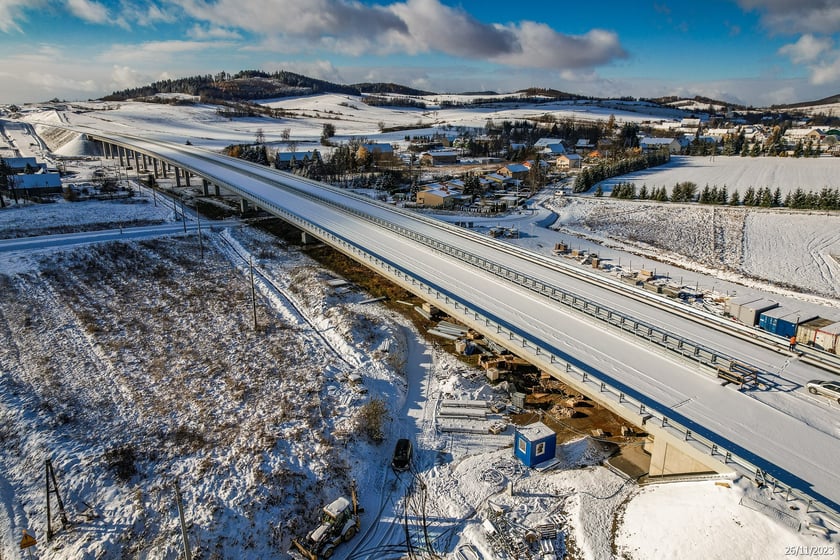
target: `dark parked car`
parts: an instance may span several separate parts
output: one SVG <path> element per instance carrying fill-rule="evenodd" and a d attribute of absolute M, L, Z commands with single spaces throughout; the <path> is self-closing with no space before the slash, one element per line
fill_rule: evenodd
<path fill-rule="evenodd" d="M 410 440 L 404 438 L 398 440 L 395 449 L 392 462 L 393 469 L 397 471 L 403 471 L 408 470 L 411 461 L 412 447 Z"/>
<path fill-rule="evenodd" d="M 828 381 L 812 380 L 805 385 L 812 394 L 819 394 L 835 400 L 840 404 L 840 382 L 836 381 Z"/>

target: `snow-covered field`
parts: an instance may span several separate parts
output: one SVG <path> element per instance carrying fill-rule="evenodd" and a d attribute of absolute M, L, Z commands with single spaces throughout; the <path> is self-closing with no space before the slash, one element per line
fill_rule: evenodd
<path fill-rule="evenodd" d="M 725 187 L 730 195 L 737 190 L 741 198 L 748 189 L 769 188 L 772 192 L 778 188 L 783 196 L 800 188 L 807 192 L 811 191 L 818 192 L 825 187 L 833 189 L 840 187 L 840 157 L 823 156 L 816 158 L 751 157 L 729 156 L 704 157 L 696 156 L 672 156 L 671 161 L 665 165 L 613 178 L 602 183 L 605 192 L 609 192 L 611 186 L 617 182 L 633 182 L 639 190 L 645 184 L 648 189 L 664 187 L 669 191 L 677 183 L 692 182 L 697 185 L 698 192 L 706 186 L 721 188 Z"/>
<path fill-rule="evenodd" d="M 417 555 L 428 542 L 440 557 L 502 558 L 482 522 L 495 516 L 523 529 L 551 523 L 561 530 L 553 544 L 569 558 L 785 558 L 807 549 L 837 555 L 838 536 L 809 531 L 807 511 L 791 509 L 782 497 L 738 479 L 640 487 L 599 464 L 605 457 L 588 437 L 562 445 L 559 469 L 542 472 L 525 470 L 512 456 L 510 427 L 503 436 L 441 432 L 440 399 L 507 399 L 506 386 L 490 387 L 481 376 L 419 334 L 407 318 L 367 299 L 360 290 L 330 287 L 331 275 L 298 249 L 245 225 L 206 232 L 202 260 L 195 235 L 0 254 L 0 324 L 4 341 L 0 355 L 0 557 L 15 558 L 22 528 L 37 536 L 37 558 L 178 558 L 180 537 L 172 483 L 179 479 L 193 549 L 204 558 L 290 558 L 289 543 L 315 525 L 318 509 L 357 481 L 364 509 L 361 535 L 338 549 L 335 558 L 407 558 L 407 532 Z M 515 223 L 526 235 L 516 242 L 548 253 L 558 236 L 579 235 L 661 259 L 755 283 L 753 276 L 804 287 L 837 301 L 838 217 L 755 211 L 719 215 L 711 208 L 668 207 L 668 215 L 643 203 L 578 198 L 556 206 L 561 234 L 541 227 L 553 221 L 543 212 L 487 219 Z M 294 137 L 316 144 L 322 118 L 228 119 L 216 116 L 213 108 L 128 104 L 104 113 L 31 115 L 30 121 L 85 123 L 139 130 L 181 143 L 185 137 L 215 148 L 235 142 L 250 142 L 260 127 L 268 139 L 290 126 Z M 0 214 L 0 238 L 76 227 L 88 230 L 128 221 L 151 224 L 172 221 L 172 212 L 142 196 L 129 205 L 109 201 L 5 209 Z M 378 121 L 401 125 L 419 117 L 414 111 L 388 121 L 391 110 L 343 106 L 339 95 L 328 110 L 370 115 L 334 119 L 340 134 L 365 134 L 376 142 Z M 45 544 L 44 459 L 52 458 L 72 526 Z M 412 472 L 397 476 L 387 466 L 398 437 L 412 438 L 416 453 Z M 366 437 L 365 406 L 379 399 L 387 405 L 383 443 Z M 461 118 L 482 127 L 488 115 L 455 108 L 425 118 Z M 254 331 L 247 258 L 255 260 L 258 329 Z M 290 110 L 313 111 L 302 99 L 277 102 Z M 367 393 L 347 383 L 350 372 L 361 373 Z M 88 147 L 70 137 L 66 156 Z M 806 246 L 799 260 L 791 258 L 791 246 Z"/>
<path fill-rule="evenodd" d="M 821 302 L 838 308 L 840 293 L 840 214 L 835 213 L 735 208 L 703 205 L 665 204 L 584 197 L 569 197 L 563 201 L 552 203 L 551 207 L 559 216 L 553 228 L 600 240 L 660 262 L 675 264 L 683 268 L 711 273 L 721 278 L 749 285 L 757 282 L 778 293 L 802 292 L 822 296 Z"/>

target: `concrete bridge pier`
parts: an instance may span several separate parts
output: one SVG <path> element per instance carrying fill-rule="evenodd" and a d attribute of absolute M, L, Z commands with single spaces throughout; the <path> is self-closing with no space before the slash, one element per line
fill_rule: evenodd
<path fill-rule="evenodd" d="M 649 434 L 653 435 L 653 440 L 646 442 L 644 448 L 651 456 L 649 472 L 649 477 L 664 477 L 682 475 L 719 473 L 717 474 L 733 474 L 734 470 L 715 458 L 685 443 L 682 439 L 678 438 L 661 427 L 653 427 L 647 424 L 646 428 Z"/>
<path fill-rule="evenodd" d="M 215 196 L 221 196 L 221 194 L 220 187 L 216 184 L 213 185 L 214 189 Z"/>
<path fill-rule="evenodd" d="M 174 167 L 174 175 L 175 177 L 176 187 L 181 187 L 181 171 L 179 167 L 175 166 Z"/>
<path fill-rule="evenodd" d="M 209 196 L 209 182 L 205 179 L 202 178 L 202 185 L 203 195 L 205 196 Z"/>
<path fill-rule="evenodd" d="M 320 242 L 317 238 L 305 231 L 301 231 L 301 243 L 304 245 L 314 244 Z"/>

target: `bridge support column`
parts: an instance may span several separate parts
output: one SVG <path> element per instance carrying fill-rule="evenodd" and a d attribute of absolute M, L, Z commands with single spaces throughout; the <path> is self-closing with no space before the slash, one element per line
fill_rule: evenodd
<path fill-rule="evenodd" d="M 301 231 L 301 242 L 304 246 L 305 245 L 316 243 L 318 242 L 318 240 L 310 234 L 305 231 Z"/>
<path fill-rule="evenodd" d="M 246 214 L 249 210 L 249 204 L 247 200 L 248 199 L 243 198 L 240 201 L 241 214 Z"/>
<path fill-rule="evenodd" d="M 181 175 L 180 170 L 176 165 L 174 168 L 174 173 L 176 185 L 176 187 L 181 187 Z"/>
<path fill-rule="evenodd" d="M 167 179 L 167 173 L 168 163 L 162 160 L 161 160 L 160 164 L 161 168 L 162 177 Z"/>
<path fill-rule="evenodd" d="M 158 160 L 155 158 L 151 158 L 151 162 L 153 166 L 153 173 L 155 178 L 157 179 L 160 177 L 158 169 Z"/>
<path fill-rule="evenodd" d="M 213 185 L 214 188 L 215 196 L 221 196 L 220 189 L 220 187 L 216 184 Z"/>
<path fill-rule="evenodd" d="M 656 429 L 654 434 L 654 430 L 649 431 L 654 437 L 653 441 L 645 444 L 645 450 L 651 454 L 651 459 L 649 471 L 649 477 L 655 477 L 711 473 L 729 474 L 733 472 L 733 470 L 708 454 L 703 453 L 699 450 L 686 444 L 680 439 L 663 430 Z"/>
<path fill-rule="evenodd" d="M 206 179 L 202 179 L 202 183 L 203 195 L 205 196 L 209 196 L 209 183 Z"/>
<path fill-rule="evenodd" d="M 117 149 L 117 153 L 119 160 L 119 166 L 121 167 L 125 167 L 125 165 L 123 155 L 123 148 L 118 146 Z"/>
<path fill-rule="evenodd" d="M 186 169 L 183 170 L 184 174 L 185 182 L 187 187 L 191 187 L 191 173 Z"/>

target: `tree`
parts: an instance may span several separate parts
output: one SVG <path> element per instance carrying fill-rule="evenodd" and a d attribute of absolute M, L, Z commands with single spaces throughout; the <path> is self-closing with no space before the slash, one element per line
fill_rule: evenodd
<path fill-rule="evenodd" d="M 4 192 L 8 193 L 11 189 L 11 180 L 12 170 L 4 158 L 0 158 L 0 208 L 5 208 L 6 205 L 3 196 Z"/>
<path fill-rule="evenodd" d="M 255 132 L 255 144 L 260 145 L 264 144 L 265 142 L 265 137 L 264 130 L 261 128 L 257 128 Z"/>
<path fill-rule="evenodd" d="M 739 193 L 737 189 L 730 195 L 728 203 L 731 206 L 738 206 L 740 203 Z"/>
<path fill-rule="evenodd" d="M 281 139 L 284 141 L 288 141 L 290 138 L 291 129 L 287 127 L 287 128 L 282 129 L 281 134 Z"/>
<path fill-rule="evenodd" d="M 329 139 L 335 136 L 336 132 L 335 126 L 331 123 L 324 123 L 322 128 L 321 141 L 322 144 L 326 144 L 329 143 Z"/>
<path fill-rule="evenodd" d="M 617 141 L 624 149 L 634 148 L 639 146 L 638 134 L 640 129 L 638 123 L 627 122 L 621 127 Z"/>
<path fill-rule="evenodd" d="M 594 192 L 594 196 L 597 197 L 602 197 L 603 195 L 603 190 L 601 186 L 602 185 L 598 185 L 595 190 Z"/>

